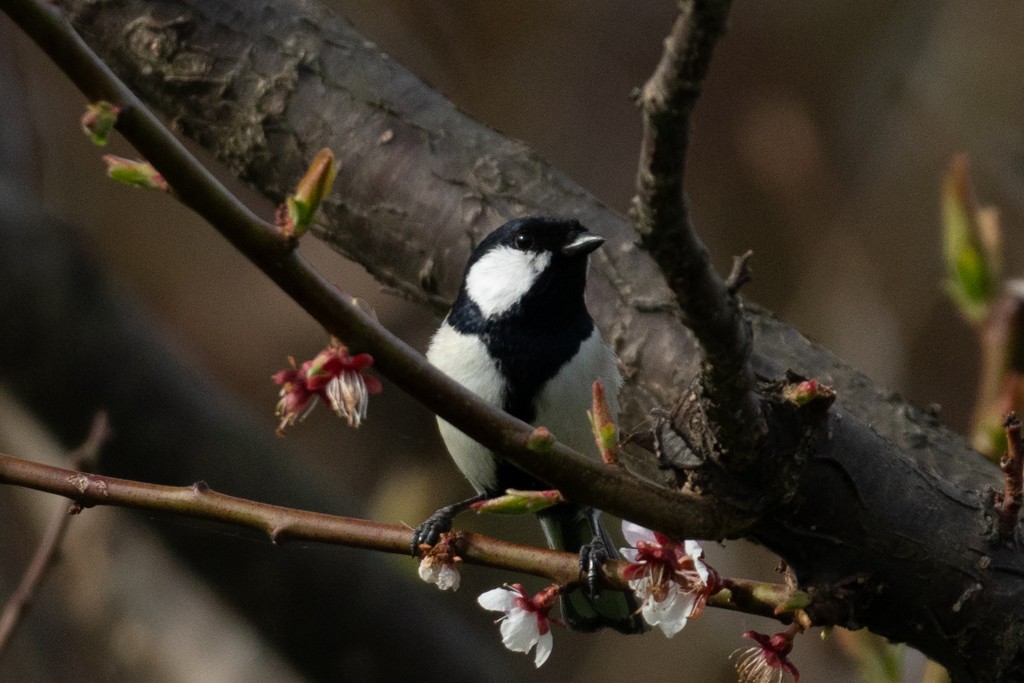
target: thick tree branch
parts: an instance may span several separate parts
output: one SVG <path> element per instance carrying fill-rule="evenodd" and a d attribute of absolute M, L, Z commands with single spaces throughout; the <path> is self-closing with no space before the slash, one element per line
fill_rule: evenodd
<path fill-rule="evenodd" d="M 624 364 L 629 388 L 623 397 L 623 425 L 639 423 L 653 404 L 671 405 L 680 395 L 678 379 L 695 375 L 699 365 L 692 337 L 679 320 L 677 307 L 654 262 L 636 244 L 635 228 L 521 144 L 473 121 L 316 3 L 148 2 L 131 0 L 116 5 L 66 2 L 70 18 L 87 42 L 179 130 L 209 148 L 234 171 L 278 203 L 286 196 L 316 150 L 330 146 L 339 156 L 340 168 L 334 196 L 328 199 L 317 235 L 366 268 L 384 284 L 443 313 L 456 292 L 467 256 L 475 243 L 507 218 L 525 214 L 560 214 L 574 217 L 609 240 L 595 256 L 589 287 L 589 307 Z"/>

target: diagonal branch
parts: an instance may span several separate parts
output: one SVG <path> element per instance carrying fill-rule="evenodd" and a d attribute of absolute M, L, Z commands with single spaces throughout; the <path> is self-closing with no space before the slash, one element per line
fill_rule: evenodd
<path fill-rule="evenodd" d="M 19 624 L 29 608 L 50 567 L 54 564 L 71 516 L 66 502 L 62 502 L 54 511 L 41 539 L 18 585 L 7 601 L 0 616 L 0 659 L 6 650 Z"/>
<path fill-rule="evenodd" d="M 48 572 L 55 562 L 71 516 L 79 509 L 74 505 L 69 509 L 66 503 L 62 503 L 54 511 L 41 540 L 20 582 L 0 613 L 0 653 L 1 657 Z M 94 418 L 88 435 L 83 443 L 69 454 L 71 466 L 77 469 L 91 469 L 100 448 L 109 436 L 109 426 L 105 413 L 100 412 Z"/>
<path fill-rule="evenodd" d="M 711 424 L 718 430 L 718 440 L 737 464 L 749 459 L 762 430 L 758 405 L 753 394 L 754 378 L 750 363 L 752 337 L 735 294 L 711 267 L 709 254 L 691 224 L 683 187 L 691 114 L 700 95 L 715 44 L 723 32 L 730 7 L 729 0 L 687 0 L 680 3 L 680 13 L 664 45 L 664 51 L 656 70 L 640 92 L 638 103 L 643 113 L 643 135 L 633 216 L 644 245 L 661 268 L 691 330 L 700 342 L 704 358 L 702 377 Z"/>

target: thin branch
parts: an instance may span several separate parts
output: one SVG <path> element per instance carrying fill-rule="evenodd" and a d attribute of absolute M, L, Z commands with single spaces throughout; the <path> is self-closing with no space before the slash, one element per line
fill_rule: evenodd
<path fill-rule="evenodd" d="M 740 256 L 734 257 L 732 268 L 728 276 L 725 281 L 726 288 L 730 295 L 735 297 L 743 286 L 751 281 L 752 277 L 749 262 L 753 255 L 753 251 L 749 250 Z"/>
<path fill-rule="evenodd" d="M 998 536 L 1004 542 L 1012 542 L 1019 522 L 1021 509 L 1024 504 L 1024 438 L 1021 420 L 1012 412 L 1007 415 L 1004 425 L 1007 443 L 1007 450 L 1000 462 L 1000 467 L 1004 474 L 1004 490 L 998 498 L 996 505 Z"/>
<path fill-rule="evenodd" d="M 16 485 L 65 496 L 84 507 L 111 505 L 153 511 L 160 511 L 251 528 L 263 533 L 275 544 L 295 540 L 322 542 L 407 555 L 411 529 L 402 525 L 392 525 L 283 507 L 235 497 L 215 491 L 203 482 L 184 487 L 153 484 L 70 470 L 0 454 L 0 483 Z M 579 572 L 577 555 L 537 549 L 466 533 L 459 549 L 468 563 L 500 567 L 548 578 L 554 581 L 571 581 Z"/>
<path fill-rule="evenodd" d="M 80 510 L 76 502 L 70 508 L 63 501 L 55 510 L 40 542 L 21 580 L 0 614 L 0 658 L 5 651 L 16 628 L 29 608 L 50 567 L 54 565 L 71 516 Z M 94 418 L 88 435 L 83 443 L 68 455 L 73 468 L 79 469 L 91 467 L 101 446 L 109 437 L 109 424 L 105 413 L 100 412 Z"/>
<path fill-rule="evenodd" d="M 70 468 L 91 472 L 95 467 L 99 452 L 110 436 L 110 427 L 108 415 L 105 411 L 98 411 L 90 424 L 90 429 L 83 443 L 68 454 Z"/>
<path fill-rule="evenodd" d="M 265 534 L 275 545 L 290 541 L 318 542 L 396 554 L 408 555 L 409 527 L 294 509 L 236 497 L 214 491 L 202 481 L 183 488 L 122 479 L 61 468 L 0 454 L 0 483 L 25 487 L 68 497 L 84 508 L 105 505 L 165 512 L 253 529 Z M 579 557 L 576 553 L 548 550 L 491 538 L 477 534 L 460 532 L 452 543 L 464 563 L 513 571 L 540 577 L 561 585 L 572 586 L 580 581 Z M 791 588 L 783 585 L 733 579 L 728 579 L 729 592 L 713 597 L 708 603 L 718 607 L 778 619 L 775 610 L 790 598 Z M 606 564 L 604 579 L 609 589 L 630 590 L 621 573 L 627 563 L 620 561 Z"/>
<path fill-rule="evenodd" d="M 54 511 L 42 538 L 17 587 L 8 600 L 0 614 L 0 657 L 2 657 L 17 627 L 28 610 L 50 567 L 55 563 L 58 551 L 71 517 L 71 512 L 66 502 L 61 502 L 59 508 Z"/>
<path fill-rule="evenodd" d="M 613 514 L 679 538 L 720 538 L 736 534 L 753 522 L 749 517 L 723 503 L 666 489 L 638 479 L 621 470 L 592 461 L 559 443 L 541 458 L 527 446 L 533 427 L 490 405 L 428 364 L 423 356 L 392 334 L 294 251 L 294 243 L 235 199 L 85 44 L 56 8 L 33 0 L 12 0 L 1 7 L 42 48 L 90 99 L 104 99 L 122 108 L 116 128 L 156 167 L 184 203 L 207 220 L 326 329 L 355 350 L 373 353 L 376 368 L 402 389 L 455 426 L 514 465 L 548 483 L 576 502 L 594 505 Z"/>
<path fill-rule="evenodd" d="M 750 363 L 752 338 L 735 295 L 711 266 L 709 254 L 691 224 L 684 192 L 685 159 L 688 148 L 690 117 L 698 99 L 715 44 L 723 32 L 731 3 L 727 0 L 688 0 L 680 2 L 680 13 L 667 39 L 659 65 L 638 96 L 643 115 L 643 135 L 633 216 L 644 245 L 661 268 L 683 312 L 686 323 L 698 339 L 704 355 L 702 378 L 710 417 L 720 442 L 738 467 L 750 459 L 763 430 L 758 405 L 753 393 L 754 376 Z"/>

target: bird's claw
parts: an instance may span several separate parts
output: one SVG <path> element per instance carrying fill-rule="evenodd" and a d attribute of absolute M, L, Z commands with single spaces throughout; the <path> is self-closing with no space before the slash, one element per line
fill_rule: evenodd
<path fill-rule="evenodd" d="M 442 534 L 451 531 L 453 523 L 453 514 L 450 508 L 442 508 L 434 513 L 426 520 L 415 528 L 412 535 L 410 546 L 412 557 L 419 557 L 421 545 L 433 546 L 439 541 Z"/>
<path fill-rule="evenodd" d="M 589 543 L 585 544 L 580 548 L 579 565 L 581 575 L 586 577 L 587 592 L 592 600 L 599 595 L 602 576 L 603 563 L 616 557 L 613 551 L 607 545 L 602 537 L 598 535 Z"/>

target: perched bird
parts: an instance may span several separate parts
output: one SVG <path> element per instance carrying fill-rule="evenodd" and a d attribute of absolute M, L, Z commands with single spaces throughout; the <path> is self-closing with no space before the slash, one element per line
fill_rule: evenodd
<path fill-rule="evenodd" d="M 487 236 L 470 256 L 459 292 L 450 312 L 430 343 L 426 358 L 439 369 L 486 400 L 530 424 L 546 427 L 561 441 L 583 454 L 595 453 L 594 438 L 585 414 L 592 401 L 592 383 L 599 379 L 605 385 L 613 418 L 618 410 L 616 397 L 622 383 L 613 351 L 603 342 L 584 301 L 589 256 L 605 239 L 585 229 L 577 220 L 542 217 L 513 219 Z M 411 546 L 415 555 L 421 543 L 434 544 L 441 533 L 450 530 L 453 516 L 478 500 L 503 495 L 507 489 L 538 490 L 550 488 L 504 461 L 439 417 L 439 430 L 454 461 L 479 495 L 441 509 L 415 530 Z M 565 503 L 538 513 L 550 548 L 581 552 L 581 569 L 587 572 L 604 560 L 616 556 L 611 540 L 599 521 L 599 511 Z M 633 596 L 609 590 L 597 595 L 592 586 L 590 591 L 577 590 L 564 597 L 561 610 L 568 624 L 579 631 L 609 627 L 629 634 L 644 630 Z"/>

